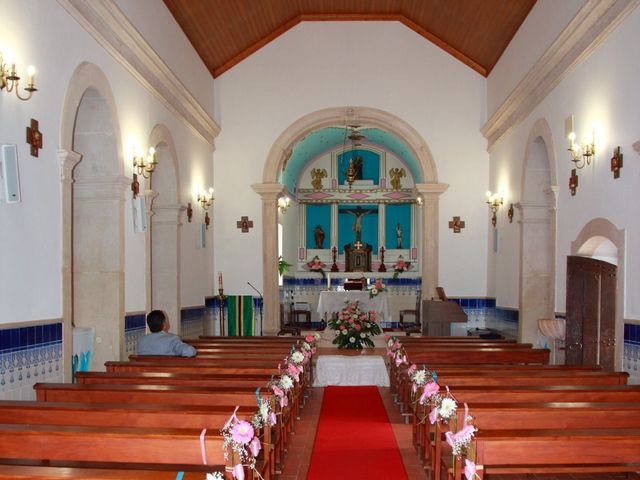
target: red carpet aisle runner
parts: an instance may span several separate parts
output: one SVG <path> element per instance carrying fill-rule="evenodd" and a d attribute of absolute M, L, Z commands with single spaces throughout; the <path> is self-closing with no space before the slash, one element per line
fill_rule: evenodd
<path fill-rule="evenodd" d="M 327 480 L 332 479 L 382 479 L 386 480 L 407 479 L 400 453 L 381 398 L 376 386 L 352 387 L 340 387 L 330 386 L 325 389 L 318 427 L 307 478 Z"/>

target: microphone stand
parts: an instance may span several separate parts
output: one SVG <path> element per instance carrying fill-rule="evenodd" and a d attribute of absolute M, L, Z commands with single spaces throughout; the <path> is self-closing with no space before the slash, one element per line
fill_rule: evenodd
<path fill-rule="evenodd" d="M 263 296 L 261 292 L 254 286 L 249 282 L 247 280 L 247 283 L 252 289 L 258 293 L 261 299 L 260 318 L 260 336 L 263 336 L 263 309 L 264 305 Z"/>

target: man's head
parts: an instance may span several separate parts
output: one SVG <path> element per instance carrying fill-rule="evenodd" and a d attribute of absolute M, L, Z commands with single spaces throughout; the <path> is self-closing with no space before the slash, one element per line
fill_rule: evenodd
<path fill-rule="evenodd" d="M 166 316 L 164 312 L 160 310 L 153 310 L 148 314 L 146 319 L 149 330 L 153 333 L 164 331 L 168 331 L 170 326 L 169 321 Z"/>

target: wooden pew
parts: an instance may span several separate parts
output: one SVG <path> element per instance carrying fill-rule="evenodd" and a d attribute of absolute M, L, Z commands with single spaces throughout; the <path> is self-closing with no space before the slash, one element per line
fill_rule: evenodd
<path fill-rule="evenodd" d="M 106 383 L 158 385 L 193 386 L 216 387 L 222 386 L 231 387 L 249 387 L 265 389 L 272 375 L 231 375 L 188 373 L 146 372 L 76 372 L 76 384 L 95 384 Z"/>
<path fill-rule="evenodd" d="M 158 372 L 181 373 L 192 373 L 231 374 L 235 375 L 244 373 L 251 374 L 258 374 L 277 375 L 282 372 L 275 365 L 246 367 L 248 366 L 226 365 L 215 364 L 205 365 L 195 365 L 183 362 L 176 364 L 161 364 L 150 360 L 146 361 L 127 362 L 113 361 L 105 362 L 106 372 Z"/>
<path fill-rule="evenodd" d="M 69 461 L 106 462 L 117 468 L 125 463 L 135 463 L 152 465 L 167 464 L 200 467 L 203 463 L 203 454 L 208 465 L 216 466 L 217 471 L 225 467 L 223 446 L 224 438 L 216 432 L 208 432 L 204 437 L 205 453 L 201 452 L 200 443 L 201 429 L 134 428 L 128 427 L 53 426 L 46 425 L 0 424 L 0 459 L 23 459 Z"/>
<path fill-rule="evenodd" d="M 524 403 L 507 405 L 487 404 L 480 403 L 474 404 L 470 412 L 474 420 L 473 424 L 478 428 L 478 436 L 484 436 L 489 430 L 509 430 L 513 431 L 546 429 L 551 430 L 574 429 L 627 429 L 631 428 L 640 429 L 640 403 L 599 403 L 577 402 L 561 402 L 557 403 Z M 425 456 L 431 460 L 435 478 L 439 478 L 442 457 L 444 450 L 449 454 L 449 449 L 445 447 L 440 432 L 447 431 L 449 426 L 444 426 L 439 422 L 429 450 Z M 459 409 L 454 425 L 463 425 L 464 419 L 464 409 Z"/>
<path fill-rule="evenodd" d="M 473 447 L 475 451 L 475 463 L 479 468 L 477 472 L 481 480 L 495 475 L 514 474 L 543 474 L 560 473 L 587 474 L 613 472 L 635 472 L 640 470 L 640 429 L 567 429 L 561 430 L 542 429 L 538 430 L 487 430 L 473 440 Z M 449 479 L 461 480 L 462 474 L 459 461 L 454 474 L 449 466 L 447 470 Z"/>
<path fill-rule="evenodd" d="M 236 406 L 146 404 L 96 403 L 26 401 L 0 401 L 0 424 L 21 423 L 49 425 L 68 425 L 138 427 L 152 428 L 163 427 L 169 428 L 220 429 L 230 417 Z M 256 411 L 255 405 L 241 408 L 236 412 L 239 418 L 249 421 Z"/>
<path fill-rule="evenodd" d="M 81 466 L 74 467 L 66 466 L 50 466 L 51 462 L 40 462 L 40 466 L 35 466 L 32 462 L 28 465 L 3 465 L 0 469 L 0 480 L 67 480 L 71 479 L 96 480 L 175 480 L 179 469 L 165 470 L 149 469 L 105 468 L 105 464 L 91 463 L 96 467 Z M 183 480 L 203 480 L 206 471 L 212 473 L 219 470 L 213 466 L 204 471 L 188 471 L 184 472 Z M 75 463 L 67 462 L 64 465 L 71 465 Z M 89 464 L 85 461 L 84 465 Z"/>
<path fill-rule="evenodd" d="M 214 388 L 191 386 L 182 387 L 167 385 L 120 385 L 98 384 L 88 385 L 53 383 L 36 383 L 34 387 L 37 401 L 69 402 L 149 404 L 200 405 L 234 405 L 250 407 L 256 405 L 256 397 L 255 388 L 228 387 Z M 273 393 L 265 390 L 260 393 L 261 397 L 269 401 L 273 399 Z"/>

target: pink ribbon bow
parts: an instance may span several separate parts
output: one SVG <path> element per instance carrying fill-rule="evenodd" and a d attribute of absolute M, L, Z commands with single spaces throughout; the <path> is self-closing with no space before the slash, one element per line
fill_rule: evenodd
<path fill-rule="evenodd" d="M 282 389 L 281 389 L 276 385 L 275 384 L 272 388 L 273 391 L 275 395 L 279 397 L 283 397 L 284 395 L 284 393 Z"/>
<path fill-rule="evenodd" d="M 239 480 L 244 480 L 244 477 L 245 478 L 243 465 L 240 462 L 233 467 L 232 471 L 233 477 Z"/>
<path fill-rule="evenodd" d="M 253 456 L 253 457 L 257 457 L 262 447 L 260 442 L 258 438 L 254 437 L 250 443 L 249 446 L 250 451 Z"/>
<path fill-rule="evenodd" d="M 438 407 L 434 406 L 431 411 L 429 415 L 429 420 L 431 424 L 435 424 L 437 420 L 439 411 Z"/>
<path fill-rule="evenodd" d="M 409 368 L 407 372 L 407 373 L 409 376 L 413 374 L 417 369 L 417 368 L 416 364 L 412 364 Z"/>
<path fill-rule="evenodd" d="M 436 382 L 429 382 L 423 387 L 423 392 L 419 400 L 420 404 L 424 405 L 427 398 L 429 398 L 438 392 L 440 388 L 439 384 Z"/>
<path fill-rule="evenodd" d="M 468 459 L 465 459 L 465 465 L 464 472 L 466 479 L 467 480 L 473 480 L 477 474 L 476 472 L 477 468 L 474 462 Z"/>

